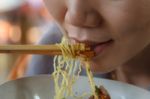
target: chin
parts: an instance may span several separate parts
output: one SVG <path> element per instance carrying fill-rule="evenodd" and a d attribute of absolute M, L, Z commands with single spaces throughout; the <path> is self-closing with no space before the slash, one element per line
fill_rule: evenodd
<path fill-rule="evenodd" d="M 106 65 L 102 64 L 98 64 L 91 62 L 91 71 L 95 73 L 107 73 L 112 71 L 116 68 L 112 68 L 115 66 L 108 65 L 104 64 Z"/>

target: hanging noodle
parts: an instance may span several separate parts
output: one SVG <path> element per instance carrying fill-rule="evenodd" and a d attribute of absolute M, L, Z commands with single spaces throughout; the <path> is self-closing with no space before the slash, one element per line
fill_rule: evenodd
<path fill-rule="evenodd" d="M 78 78 L 81 71 L 81 67 L 82 65 L 80 61 L 81 59 L 85 64 L 86 72 L 89 79 L 90 84 L 92 93 L 94 97 L 94 99 L 101 99 L 97 97 L 99 96 L 98 95 L 95 90 L 96 86 L 94 82 L 92 73 L 90 69 L 89 59 L 84 57 L 84 60 L 77 56 L 78 52 L 76 51 L 78 50 L 80 51 L 85 50 L 85 45 L 81 44 L 76 44 L 76 46 L 71 45 L 66 38 L 63 38 L 61 43 L 59 44 L 57 44 L 60 48 L 62 52 L 62 56 L 55 56 L 54 59 L 54 71 L 52 75 L 53 75 L 55 87 L 55 94 L 54 99 L 66 99 L 68 97 L 76 97 L 77 98 L 73 93 L 73 88 L 72 90 L 73 85 Z M 79 98 L 81 99 L 81 97 Z"/>

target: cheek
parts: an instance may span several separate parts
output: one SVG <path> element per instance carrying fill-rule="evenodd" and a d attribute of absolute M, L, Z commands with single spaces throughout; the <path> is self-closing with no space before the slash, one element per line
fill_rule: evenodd
<path fill-rule="evenodd" d="M 145 19 L 143 15 L 143 10 L 141 10 L 142 8 L 138 2 L 136 5 L 135 5 L 133 1 L 131 0 L 123 0 L 117 1 L 113 0 L 109 3 L 107 0 L 104 2 L 103 0 L 103 5 L 102 5 L 98 7 L 99 11 L 99 14 L 100 12 L 104 20 L 104 24 L 108 27 L 108 30 L 109 28 L 111 32 L 117 33 L 121 31 L 121 32 L 124 31 L 135 28 L 139 28 L 141 25 L 139 24 L 143 24 L 143 18 Z"/>
<path fill-rule="evenodd" d="M 65 0 L 44 0 L 44 2 L 49 12 L 55 20 L 61 23 L 62 22 L 63 22 L 66 11 L 67 10 L 66 5 L 64 1 Z"/>
<path fill-rule="evenodd" d="M 102 72 L 107 72 L 115 69 L 119 66 L 123 65 L 129 61 L 137 55 L 147 47 L 150 43 L 150 33 L 146 32 L 145 33 L 143 32 L 131 31 L 133 32 L 128 31 L 128 32 L 125 36 L 125 33 L 121 33 L 121 32 L 117 34 L 120 34 L 120 37 L 115 41 L 114 42 L 113 46 L 112 46 L 108 49 L 101 55 L 100 55 L 92 61 L 93 63 L 92 70 L 96 71 L 97 72 L 101 71 Z"/>

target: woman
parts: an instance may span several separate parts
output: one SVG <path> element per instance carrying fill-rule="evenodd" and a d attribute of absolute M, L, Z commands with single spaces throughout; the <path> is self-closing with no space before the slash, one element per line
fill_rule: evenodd
<path fill-rule="evenodd" d="M 113 79 L 133 84 L 144 88 L 148 88 L 150 84 L 150 60 L 149 62 L 150 54 L 150 12 L 149 14 L 150 6 L 150 0 L 44 0 L 46 6 L 53 17 L 56 21 L 59 26 L 65 30 L 72 43 L 77 42 L 84 43 L 90 45 L 96 54 L 96 56 L 91 59 L 91 68 L 93 72 L 98 73 L 106 73 L 111 72 L 112 76 L 112 80 Z"/>

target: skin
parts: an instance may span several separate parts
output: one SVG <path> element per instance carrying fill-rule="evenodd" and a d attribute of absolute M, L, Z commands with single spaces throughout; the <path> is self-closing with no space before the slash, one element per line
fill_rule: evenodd
<path fill-rule="evenodd" d="M 46 6 L 53 17 L 67 33 L 69 38 L 73 41 L 85 43 L 91 45 L 107 41 L 112 40 L 112 42 L 100 52 L 96 53 L 96 56 L 91 59 L 91 68 L 93 72 L 107 72 L 114 71 L 117 79 L 123 81 L 135 84 L 144 87 L 150 85 L 150 78 L 148 69 L 150 64 L 148 60 L 150 57 L 150 13 L 149 14 L 150 6 L 150 0 L 44 0 Z M 141 75 L 141 79 L 137 78 L 137 73 Z M 143 82 L 138 82 L 142 79 Z"/>

